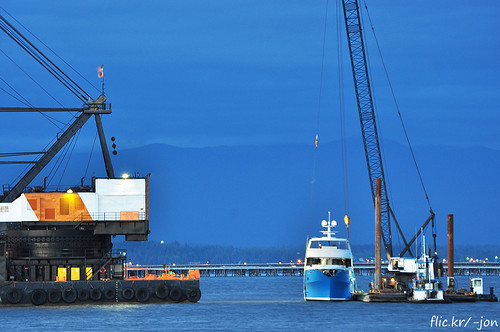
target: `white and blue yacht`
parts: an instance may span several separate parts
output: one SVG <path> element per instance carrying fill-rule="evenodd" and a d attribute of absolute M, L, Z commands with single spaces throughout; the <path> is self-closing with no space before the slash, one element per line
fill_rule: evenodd
<path fill-rule="evenodd" d="M 329 213 L 329 221 L 323 220 L 321 224 L 323 228 L 322 232 L 323 236 L 310 239 L 307 244 L 304 266 L 304 299 L 307 301 L 324 301 L 351 300 L 354 292 L 355 279 L 353 267 L 353 258 L 348 239 L 342 238 L 336 238 L 334 229 L 337 225 L 336 220 L 330 220 L 330 211 Z"/>

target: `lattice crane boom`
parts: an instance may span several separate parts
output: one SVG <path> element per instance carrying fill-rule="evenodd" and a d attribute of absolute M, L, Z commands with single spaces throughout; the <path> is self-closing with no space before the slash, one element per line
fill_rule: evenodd
<path fill-rule="evenodd" d="M 343 8 L 351 63 L 355 88 L 358 109 L 366 159 L 371 191 L 373 202 L 375 202 L 375 178 L 381 178 L 381 190 L 382 218 L 381 222 L 382 232 L 382 237 L 387 256 L 389 257 L 393 255 L 391 225 L 391 216 L 394 216 L 389 203 L 383 165 L 379 138 L 376 121 L 367 63 L 358 3 L 358 0 L 343 0 Z M 406 241 L 398 224 L 396 218 L 393 219 L 405 243 Z"/>

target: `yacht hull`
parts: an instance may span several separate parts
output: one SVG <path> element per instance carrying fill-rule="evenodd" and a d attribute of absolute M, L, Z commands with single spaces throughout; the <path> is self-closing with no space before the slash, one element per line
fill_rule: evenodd
<path fill-rule="evenodd" d="M 353 282 L 348 269 L 309 269 L 304 272 L 304 279 L 305 283 L 304 292 L 304 297 L 306 301 L 329 301 L 352 300 L 353 288 Z"/>

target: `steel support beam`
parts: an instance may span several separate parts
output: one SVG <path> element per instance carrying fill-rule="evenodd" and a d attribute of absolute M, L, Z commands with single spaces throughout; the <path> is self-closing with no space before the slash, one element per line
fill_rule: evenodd
<path fill-rule="evenodd" d="M 382 289 L 381 278 L 381 230 L 382 232 L 381 225 L 381 179 L 377 178 L 376 181 L 375 211 L 375 260 L 374 283 L 374 289 L 378 290 Z"/>
<path fill-rule="evenodd" d="M 36 108 L 16 107 L 0 107 L 0 112 L 10 112 L 14 113 L 25 112 L 81 112 L 85 109 L 83 108 Z"/>
<path fill-rule="evenodd" d="M 106 141 L 101 119 L 99 114 L 95 114 L 95 119 L 99 137 L 100 141 L 101 148 L 104 160 L 106 170 L 107 174 L 107 177 L 111 179 L 115 178 L 114 172 Z"/>
<path fill-rule="evenodd" d="M 405 245 L 405 247 L 408 247 L 408 250 L 410 257 L 414 257 L 412 252 L 401 229 L 399 224 L 395 216 L 393 211 L 390 208 L 390 212 L 396 226 L 403 241 Z"/>
<path fill-rule="evenodd" d="M 400 254 L 399 256 L 401 257 L 409 250 L 411 246 L 423 230 L 428 224 L 431 220 L 434 220 L 435 215 L 431 210 L 431 214 L 429 217 L 424 223 L 407 245 L 406 245 L 404 249 Z"/>
<path fill-rule="evenodd" d="M 14 201 L 42 170 L 53 158 L 69 141 L 82 127 L 92 115 L 92 112 L 82 112 L 76 119 L 56 141 L 36 163 L 32 167 L 18 182 L 5 197 L 2 202 L 10 202 Z M 90 105 L 90 109 L 94 111 L 99 109 L 106 99 L 105 95 L 102 95 Z"/>
<path fill-rule="evenodd" d="M 9 112 L 13 113 L 30 112 L 42 112 L 40 113 L 49 112 L 81 112 L 90 113 L 107 114 L 111 114 L 111 109 L 102 109 L 80 108 L 33 108 L 11 107 L 0 107 L 0 112 Z"/>

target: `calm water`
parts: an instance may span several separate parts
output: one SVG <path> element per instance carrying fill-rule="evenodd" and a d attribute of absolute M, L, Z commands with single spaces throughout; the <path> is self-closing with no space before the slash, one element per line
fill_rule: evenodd
<path fill-rule="evenodd" d="M 0 308 L 0 331 L 37 331 L 42 328 L 46 331 L 154 331 L 177 330 L 221 330 L 230 331 L 239 330 L 262 331 L 270 330 L 373 331 L 393 331 L 400 328 L 406 331 L 438 331 L 442 330 L 475 331 L 481 328 L 479 324 L 496 320 L 500 326 L 500 303 L 490 303 L 484 302 L 469 304 L 456 303 L 452 304 L 426 304 L 339 302 L 332 303 L 312 302 L 304 302 L 302 292 L 302 277 L 259 277 L 229 278 L 205 278 L 201 279 L 202 298 L 198 304 L 105 305 L 95 306 Z M 470 320 L 467 327 L 430 327 L 433 314 L 451 322 L 452 318 Z M 485 277 L 485 291 L 489 291 L 489 286 L 494 286 L 496 295 L 500 295 L 500 277 Z M 358 277 L 359 288 L 366 288 L 371 277 Z M 458 286 L 464 287 L 468 286 L 468 277 L 458 277 Z M 500 327 L 490 328 L 482 327 L 483 331 L 500 331 Z"/>

